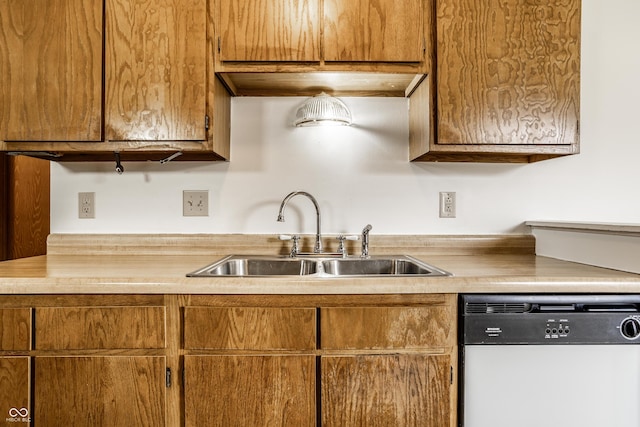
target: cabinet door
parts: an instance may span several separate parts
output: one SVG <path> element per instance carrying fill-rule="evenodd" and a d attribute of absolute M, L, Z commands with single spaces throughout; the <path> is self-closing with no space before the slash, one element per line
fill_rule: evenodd
<path fill-rule="evenodd" d="M 158 356 L 111 356 L 107 357 L 34 357 L 35 371 L 35 410 L 34 417 L 39 425 L 48 426 L 165 426 L 165 358 Z"/>
<path fill-rule="evenodd" d="M 30 426 L 30 370 L 29 357 L 0 357 L 0 425 L 11 425 Z M 2 419 L 6 419 L 6 424 L 1 422 Z"/>
<path fill-rule="evenodd" d="M 106 139 L 118 141 L 137 140 L 167 140 L 172 141 L 205 140 L 206 62 L 206 0 L 106 0 Z"/>
<path fill-rule="evenodd" d="M 262 356 L 185 356 L 185 423 L 186 427 L 197 426 L 218 426 L 222 427 L 235 426 L 314 426 L 316 419 L 315 392 L 315 356 L 310 355 Z"/>
<path fill-rule="evenodd" d="M 533 2 L 518 0 L 437 0 L 437 144 L 574 144 L 578 139 L 580 51 L 580 0 Z"/>
<path fill-rule="evenodd" d="M 323 31 L 324 60 L 329 61 L 366 61 L 389 62 L 421 62 L 425 57 L 424 10 L 423 0 L 324 0 L 324 26 Z"/>
<path fill-rule="evenodd" d="M 319 0 L 218 0 L 219 54 L 220 61 L 319 61 Z"/>
<path fill-rule="evenodd" d="M 450 400 L 450 359 L 449 355 L 435 356 L 412 354 L 391 355 L 323 356 L 321 360 L 322 408 L 322 425 L 327 427 L 356 426 L 380 427 L 387 426 L 412 426 L 441 427 L 451 425 Z"/>
<path fill-rule="evenodd" d="M 0 92 L 0 140 L 11 141 L 100 141 L 102 136 L 102 88 L 103 2 L 82 0 L 2 0 L 0 4 Z"/>

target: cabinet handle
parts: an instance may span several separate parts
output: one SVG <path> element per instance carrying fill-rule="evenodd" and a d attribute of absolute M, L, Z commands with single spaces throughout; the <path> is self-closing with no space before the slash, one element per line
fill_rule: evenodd
<path fill-rule="evenodd" d="M 171 386 L 171 370 L 170 368 L 166 368 L 166 372 L 165 379 L 166 388 L 170 388 Z"/>

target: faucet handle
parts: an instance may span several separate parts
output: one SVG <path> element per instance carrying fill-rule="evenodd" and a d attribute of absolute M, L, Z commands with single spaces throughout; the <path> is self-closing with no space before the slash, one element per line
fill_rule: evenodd
<path fill-rule="evenodd" d="M 291 240 L 293 241 L 290 253 L 290 257 L 295 257 L 298 255 L 299 251 L 299 244 L 300 236 L 298 235 L 279 235 L 279 240 L 284 241 Z"/>
<path fill-rule="evenodd" d="M 348 255 L 344 242 L 346 240 L 356 241 L 360 239 L 358 235 L 340 235 L 335 238 L 339 241 L 339 246 L 337 252 L 341 254 L 343 257 L 347 257 Z"/>

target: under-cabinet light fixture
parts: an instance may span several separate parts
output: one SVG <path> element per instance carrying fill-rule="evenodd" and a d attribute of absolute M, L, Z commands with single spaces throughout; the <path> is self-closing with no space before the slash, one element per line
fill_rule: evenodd
<path fill-rule="evenodd" d="M 297 109 L 294 124 L 297 127 L 312 126 L 334 126 L 338 125 L 349 126 L 352 122 L 352 118 L 351 113 L 346 105 L 339 99 L 322 92 L 318 95 L 312 97 L 307 100 Z"/>

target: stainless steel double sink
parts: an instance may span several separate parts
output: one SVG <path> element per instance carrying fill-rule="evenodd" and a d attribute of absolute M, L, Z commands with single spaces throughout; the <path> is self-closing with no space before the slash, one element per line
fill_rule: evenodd
<path fill-rule="evenodd" d="M 372 256 L 367 258 L 355 257 L 325 257 L 321 254 L 315 254 L 308 257 L 285 257 L 253 255 L 231 255 L 186 275 L 190 277 L 263 277 L 286 276 L 321 277 L 355 277 L 406 276 L 414 277 L 429 276 L 450 276 L 451 273 L 406 255 L 390 256 Z"/>

